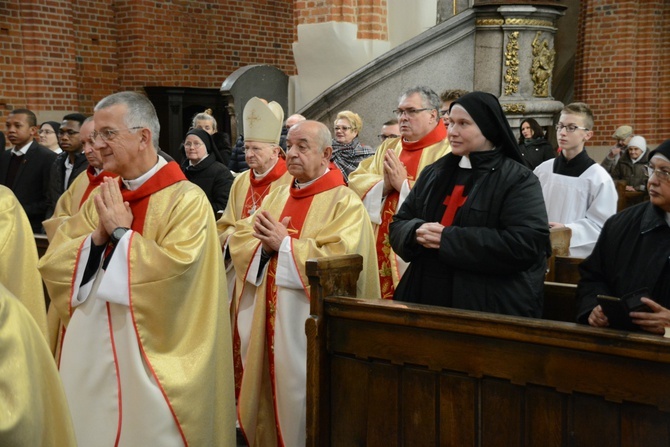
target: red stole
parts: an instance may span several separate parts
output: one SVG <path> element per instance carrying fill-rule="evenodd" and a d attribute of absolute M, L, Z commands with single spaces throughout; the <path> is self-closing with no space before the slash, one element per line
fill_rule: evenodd
<path fill-rule="evenodd" d="M 343 177 L 339 169 L 332 169 L 310 185 L 298 190 L 293 184 L 290 189 L 290 195 L 278 221 L 290 216 L 288 231 L 290 238 L 299 238 L 308 212 L 311 206 L 312 201 L 317 194 L 341 186 L 345 186 Z M 274 254 L 269 262 L 266 285 L 266 332 L 270 374 L 275 414 L 276 428 L 279 446 L 285 446 L 282 438 L 277 417 L 278 411 L 276 405 L 274 348 L 275 320 L 275 312 L 277 301 L 276 272 L 278 255 Z"/>
<path fill-rule="evenodd" d="M 177 162 L 168 162 L 165 166 L 160 169 L 148 180 L 141 186 L 137 190 L 131 191 L 125 188 L 120 178 L 121 190 L 124 201 L 128 201 L 133 213 L 133 220 L 131 229 L 142 234 L 143 230 L 146 213 L 149 203 L 152 194 L 159 191 L 180 181 L 185 181 L 186 179 Z"/>
<path fill-rule="evenodd" d="M 88 175 L 89 183 L 83 195 L 79 205 L 81 207 L 85 201 L 86 201 L 90 194 L 96 187 L 100 185 L 105 177 L 115 177 L 116 174 L 107 171 L 103 171 L 96 175 L 94 166 L 89 165 L 86 171 L 87 177 Z"/>
<path fill-rule="evenodd" d="M 279 158 L 277 162 L 270 172 L 266 176 L 261 179 L 256 179 L 252 168 L 249 175 L 250 183 L 250 187 L 248 188 L 242 210 L 241 218 L 245 218 L 254 213 L 260 206 L 264 198 L 268 193 L 273 182 L 281 177 L 287 170 L 285 161 L 283 158 Z"/>
<path fill-rule="evenodd" d="M 386 197 L 381 214 L 381 223 L 378 229 L 376 240 L 376 247 L 380 280 L 381 294 L 383 299 L 392 299 L 394 292 L 393 276 L 392 271 L 393 265 L 391 261 L 392 252 L 388 236 L 390 223 L 398 205 L 399 197 L 399 192 L 394 190 Z M 447 137 L 447 132 L 440 118 L 436 127 L 424 137 L 415 142 L 409 142 L 402 140 L 402 151 L 399 156 L 399 160 L 404 164 L 410 181 L 415 181 L 419 174 L 418 169 L 423 149 L 442 141 Z"/>

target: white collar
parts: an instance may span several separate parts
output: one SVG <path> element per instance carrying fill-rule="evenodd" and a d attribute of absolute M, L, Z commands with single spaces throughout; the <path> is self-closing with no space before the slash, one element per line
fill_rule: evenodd
<path fill-rule="evenodd" d="M 162 157 L 158 155 L 158 160 L 156 164 L 148 171 L 139 177 L 135 179 L 130 180 L 122 179 L 123 182 L 127 189 L 133 191 L 139 188 L 147 181 L 161 168 L 167 164 L 167 161 Z"/>
<path fill-rule="evenodd" d="M 330 170 L 329 168 L 326 168 L 325 172 L 321 175 L 314 179 L 304 183 L 299 183 L 296 179 L 295 184 L 295 185 L 297 189 L 301 189 L 307 187 L 315 182 L 320 178 L 327 174 Z"/>
<path fill-rule="evenodd" d="M 15 149 L 17 148 L 15 146 L 12 150 L 12 153 L 18 156 L 22 156 L 26 154 L 29 148 L 32 144 L 33 142 L 31 141 L 19 149 Z"/>

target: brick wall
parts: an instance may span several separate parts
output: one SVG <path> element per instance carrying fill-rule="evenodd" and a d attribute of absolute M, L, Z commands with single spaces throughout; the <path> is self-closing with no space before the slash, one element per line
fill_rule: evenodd
<path fill-rule="evenodd" d="M 227 76 L 240 67 L 251 64 L 273 64 L 290 75 L 297 74 L 292 54 L 294 27 L 293 3 L 286 0 L 236 0 L 220 1 L 78 0 L 10 0 L 0 2 L 0 108 L 3 129 L 6 111 L 25 106 L 39 113 L 50 110 L 91 112 L 96 102 L 107 94 L 121 90 L 140 90 L 145 86 L 172 86 L 206 88 L 218 88 Z"/>
<path fill-rule="evenodd" d="M 387 15 L 387 0 L 295 0 L 295 13 L 297 20 L 297 24 L 309 24 L 331 22 L 353 23 L 358 25 L 358 39 L 388 40 Z"/>
<path fill-rule="evenodd" d="M 576 101 L 586 102 L 594 111 L 596 126 L 591 145 L 612 145 L 611 134 L 617 126 L 627 124 L 632 125 L 636 133 L 644 136 L 649 144 L 657 144 L 670 137 L 670 60 L 667 55 L 670 44 L 670 3 L 665 0 L 587 0 L 581 2 L 580 21 L 577 47 L 574 96 Z"/>

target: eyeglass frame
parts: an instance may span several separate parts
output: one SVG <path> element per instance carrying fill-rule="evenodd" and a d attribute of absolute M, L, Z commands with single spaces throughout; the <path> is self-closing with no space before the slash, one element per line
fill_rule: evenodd
<path fill-rule="evenodd" d="M 99 132 L 95 130 L 90 134 L 90 139 L 93 143 L 97 142 L 99 136 L 103 142 L 108 142 L 113 141 L 122 129 L 105 129 Z M 124 129 L 129 131 L 146 128 L 146 126 L 136 126 L 130 128 Z M 108 134 L 108 136 L 103 136 L 103 132 Z M 110 138 L 109 134 L 113 135 Z"/>
<path fill-rule="evenodd" d="M 654 175 L 656 175 L 659 181 L 666 182 L 670 182 L 670 171 L 665 171 L 659 168 L 653 167 L 649 164 L 647 164 L 643 167 L 645 167 L 647 176 L 649 179 Z"/>
<path fill-rule="evenodd" d="M 48 135 L 53 133 L 54 134 L 58 133 L 57 132 L 53 130 L 47 129 L 39 129 L 38 131 L 38 135 L 44 134 Z"/>
<path fill-rule="evenodd" d="M 200 147 L 201 146 L 205 146 L 205 144 L 201 142 L 192 142 L 191 141 L 184 143 L 184 145 L 185 148 L 190 148 L 192 147 L 196 149 Z"/>
<path fill-rule="evenodd" d="M 584 127 L 573 125 L 567 125 L 567 126 L 560 124 L 556 124 L 555 127 L 556 131 L 559 132 L 564 129 L 566 129 L 566 132 L 570 133 L 574 133 L 577 129 L 587 131 L 591 130 L 585 127 Z"/>
<path fill-rule="evenodd" d="M 421 108 L 419 109 L 395 109 L 391 112 L 394 114 L 399 118 L 401 118 L 404 113 L 408 118 L 413 118 L 419 113 L 424 111 L 428 111 L 437 110 L 433 108 Z"/>
<path fill-rule="evenodd" d="M 336 131 L 336 132 L 340 130 L 345 131 L 345 132 L 354 128 L 351 126 L 334 126 L 334 131 Z"/>

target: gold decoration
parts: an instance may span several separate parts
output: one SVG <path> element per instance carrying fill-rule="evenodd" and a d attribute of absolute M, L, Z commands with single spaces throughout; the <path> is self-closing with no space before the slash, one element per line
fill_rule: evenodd
<path fill-rule="evenodd" d="M 552 21 L 545 20 L 531 19 L 512 18 L 504 19 L 498 19 L 489 18 L 485 19 L 476 19 L 476 26 L 500 26 L 505 25 L 528 26 L 538 26 L 553 27 L 554 25 Z"/>
<path fill-rule="evenodd" d="M 520 103 L 511 103 L 509 104 L 502 104 L 503 111 L 506 113 L 525 113 L 525 105 Z"/>
<path fill-rule="evenodd" d="M 502 19 L 477 19 L 476 22 L 476 26 L 500 26 L 504 24 L 504 20 Z"/>
<path fill-rule="evenodd" d="M 553 25 L 552 21 L 545 20 L 531 19 L 511 18 L 507 18 L 509 19 L 505 19 L 505 25 L 514 25 L 537 26 L 543 26 L 552 27 Z"/>
<path fill-rule="evenodd" d="M 549 44 L 548 39 L 540 40 L 541 31 L 538 31 L 532 43 L 532 50 L 533 60 L 530 72 L 533 83 L 533 95 L 536 97 L 549 97 L 549 81 L 551 80 L 555 59 L 555 50 L 549 48 Z"/>
<path fill-rule="evenodd" d="M 519 60 L 518 56 L 519 48 L 518 40 L 519 32 L 515 31 L 510 33 L 506 47 L 505 56 L 505 64 L 507 67 L 504 78 L 506 85 L 505 84 L 504 94 L 508 96 L 518 92 L 519 78 Z"/>

